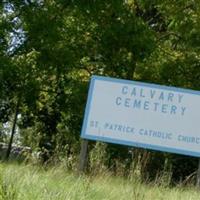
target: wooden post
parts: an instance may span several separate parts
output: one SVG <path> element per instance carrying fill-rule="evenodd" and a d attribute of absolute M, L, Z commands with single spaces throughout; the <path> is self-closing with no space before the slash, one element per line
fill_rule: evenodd
<path fill-rule="evenodd" d="M 88 160 L 88 140 L 83 139 L 81 142 L 81 147 L 80 158 L 79 162 L 78 173 L 84 173 L 86 171 L 88 163 L 87 164 Z"/>
<path fill-rule="evenodd" d="M 198 165 L 197 174 L 196 185 L 199 189 L 200 187 L 200 157 L 198 160 Z"/>

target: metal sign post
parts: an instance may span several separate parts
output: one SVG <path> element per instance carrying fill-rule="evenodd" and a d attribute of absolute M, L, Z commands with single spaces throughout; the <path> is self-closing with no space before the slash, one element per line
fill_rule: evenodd
<path fill-rule="evenodd" d="M 198 165 L 197 174 L 196 185 L 199 189 L 200 187 L 200 157 L 198 160 Z"/>
<path fill-rule="evenodd" d="M 85 172 L 87 168 L 88 156 L 88 140 L 83 139 L 81 142 L 81 148 L 80 157 L 78 169 L 78 173 L 83 173 Z"/>

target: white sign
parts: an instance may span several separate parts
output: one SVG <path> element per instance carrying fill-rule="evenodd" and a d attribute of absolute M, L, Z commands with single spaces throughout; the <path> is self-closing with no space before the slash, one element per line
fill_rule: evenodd
<path fill-rule="evenodd" d="M 196 91 L 145 83 L 97 76 L 93 76 L 91 80 L 88 98 L 82 130 L 81 136 L 83 138 L 121 144 L 138 147 L 146 148 L 163 151 L 195 156 L 200 157 L 200 92 Z"/>

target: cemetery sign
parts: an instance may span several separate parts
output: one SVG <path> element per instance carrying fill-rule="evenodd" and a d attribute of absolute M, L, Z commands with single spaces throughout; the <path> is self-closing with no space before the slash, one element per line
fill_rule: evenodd
<path fill-rule="evenodd" d="M 163 86 L 154 84 L 150 84 L 134 81 L 130 81 L 99 76 L 92 76 L 89 91 L 85 114 L 81 136 L 82 138 L 126 145 L 169 152 L 200 157 L 200 92 L 192 90 Z"/>

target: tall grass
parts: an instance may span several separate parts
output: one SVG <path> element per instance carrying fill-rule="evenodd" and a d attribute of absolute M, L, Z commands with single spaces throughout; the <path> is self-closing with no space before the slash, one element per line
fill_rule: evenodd
<path fill-rule="evenodd" d="M 65 170 L 64 166 L 55 167 L 47 169 L 35 166 L 28 165 L 6 164 L 0 163 L 0 200 L 125 200 L 129 199 L 138 200 L 196 200 L 200 199 L 200 193 L 196 188 L 188 187 L 187 188 L 179 187 L 171 188 L 161 184 L 143 184 L 137 179 L 132 178 L 131 180 L 112 176 L 108 173 L 103 173 L 93 176 L 78 176 Z"/>

